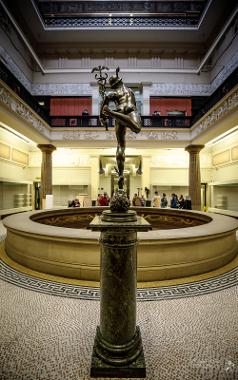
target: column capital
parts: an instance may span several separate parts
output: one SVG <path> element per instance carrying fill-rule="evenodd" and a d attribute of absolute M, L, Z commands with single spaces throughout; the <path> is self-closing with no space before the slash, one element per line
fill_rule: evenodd
<path fill-rule="evenodd" d="M 141 82 L 141 84 L 143 87 L 147 86 L 148 87 L 152 86 L 152 82 Z"/>
<path fill-rule="evenodd" d="M 189 145 L 185 147 L 185 151 L 188 151 L 190 153 L 196 154 L 200 152 L 204 147 L 204 145 L 198 145 L 192 144 L 190 145 Z"/>
<path fill-rule="evenodd" d="M 56 151 L 56 147 L 54 145 L 50 144 L 38 144 L 37 147 L 43 152 L 50 153 L 54 151 L 55 149 Z"/>

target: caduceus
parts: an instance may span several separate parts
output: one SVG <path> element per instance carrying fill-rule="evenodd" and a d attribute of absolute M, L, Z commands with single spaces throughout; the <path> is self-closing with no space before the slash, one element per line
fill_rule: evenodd
<path fill-rule="evenodd" d="M 98 67 L 94 67 L 91 72 L 91 73 L 95 73 L 96 71 L 95 78 L 97 80 L 99 87 L 99 92 L 102 98 L 101 103 L 103 103 L 106 91 L 106 84 L 108 76 L 108 74 L 103 70 L 109 70 L 109 68 L 108 67 L 99 65 Z M 100 119 L 100 123 L 105 126 L 106 130 L 108 130 L 108 124 L 104 122 L 103 124 L 101 120 Z"/>

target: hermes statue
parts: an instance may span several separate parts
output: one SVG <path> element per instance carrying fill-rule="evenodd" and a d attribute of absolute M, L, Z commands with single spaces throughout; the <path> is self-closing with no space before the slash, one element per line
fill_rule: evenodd
<path fill-rule="evenodd" d="M 105 86 L 108 75 L 104 76 L 104 88 L 101 88 L 102 102 L 100 108 L 100 121 L 101 125 L 108 129 L 108 117 L 111 117 L 115 119 L 115 127 L 117 142 L 116 160 L 117 164 L 118 184 L 118 190 L 123 189 L 124 180 L 123 171 L 124 173 L 126 138 L 126 130 L 128 126 L 134 133 L 139 133 L 141 129 L 141 119 L 137 111 L 135 97 L 131 89 L 125 86 L 122 79 L 118 75 L 120 70 L 118 66 L 116 70 L 116 75 L 111 76 L 109 79 L 109 87 L 108 91 Z M 98 68 L 94 68 L 91 72 L 100 71 L 101 79 L 101 84 L 99 79 L 99 86 L 102 85 L 102 73 Z M 109 109 L 109 103 L 113 102 L 116 106 L 114 110 Z M 98 80 L 97 73 L 94 77 Z"/>

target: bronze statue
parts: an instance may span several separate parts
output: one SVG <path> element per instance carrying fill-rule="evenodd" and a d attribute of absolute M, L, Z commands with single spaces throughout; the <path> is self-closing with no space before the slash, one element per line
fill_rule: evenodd
<path fill-rule="evenodd" d="M 139 133 L 141 129 L 141 119 L 137 111 L 136 103 L 134 94 L 131 89 L 125 86 L 122 80 L 118 75 L 120 70 L 118 66 L 116 70 L 116 75 L 111 76 L 109 79 L 110 90 L 106 91 L 106 83 L 108 76 L 106 72 L 104 77 L 101 70 L 105 69 L 108 70 L 108 67 L 99 66 L 98 68 L 94 68 L 91 72 L 99 71 L 99 77 L 96 73 L 95 77 L 98 81 L 100 88 L 100 93 L 102 96 L 102 102 L 100 106 L 100 116 L 99 118 L 101 125 L 108 129 L 108 118 L 111 117 L 115 119 L 115 124 L 117 143 L 116 159 L 117 165 L 116 169 L 118 176 L 118 189 L 123 190 L 124 180 L 123 171 L 124 173 L 126 138 L 126 128 L 129 127 L 134 133 Z M 109 110 L 109 102 L 113 102 L 116 106 L 116 110 Z"/>

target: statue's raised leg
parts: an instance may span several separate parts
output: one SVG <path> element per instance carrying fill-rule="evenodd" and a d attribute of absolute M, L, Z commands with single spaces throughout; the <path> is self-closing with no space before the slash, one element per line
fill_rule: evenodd
<path fill-rule="evenodd" d="M 137 117 L 135 113 L 136 112 L 133 112 L 127 115 L 124 114 L 116 111 L 112 111 L 108 109 L 107 109 L 106 113 L 107 115 L 112 117 L 121 124 L 126 127 L 130 128 L 133 132 L 138 133 L 141 131 L 141 123 L 140 118 Z"/>

